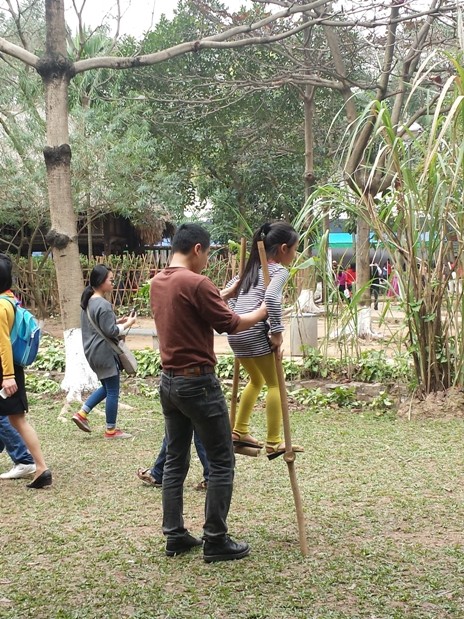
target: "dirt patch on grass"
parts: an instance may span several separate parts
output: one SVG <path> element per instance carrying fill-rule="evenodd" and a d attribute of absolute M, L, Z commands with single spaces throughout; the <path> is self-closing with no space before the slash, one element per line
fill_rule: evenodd
<path fill-rule="evenodd" d="M 457 388 L 451 388 L 445 391 L 429 394 L 425 399 L 413 398 L 403 403 L 398 410 L 398 415 L 400 418 L 413 419 L 447 419 L 464 418 L 464 391 Z"/>

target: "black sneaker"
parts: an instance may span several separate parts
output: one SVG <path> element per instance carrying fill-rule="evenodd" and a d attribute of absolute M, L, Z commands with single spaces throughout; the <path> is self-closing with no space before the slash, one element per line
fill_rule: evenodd
<path fill-rule="evenodd" d="M 237 542 L 233 540 L 228 536 L 226 536 L 224 541 L 218 543 L 207 541 L 204 544 L 204 559 L 206 563 L 233 560 L 237 560 L 246 557 L 250 552 L 250 548 L 247 542 Z"/>
<path fill-rule="evenodd" d="M 181 554 L 189 551 L 193 548 L 199 546 L 203 544 L 202 540 L 195 537 L 188 533 L 180 537 L 172 537 L 167 539 L 165 552 L 166 556 L 173 556 Z"/>

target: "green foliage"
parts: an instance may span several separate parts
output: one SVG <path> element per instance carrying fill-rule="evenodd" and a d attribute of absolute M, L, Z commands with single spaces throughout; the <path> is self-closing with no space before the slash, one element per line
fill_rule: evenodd
<path fill-rule="evenodd" d="M 349 366 L 353 379 L 365 382 L 380 382 L 384 384 L 390 384 L 399 382 L 406 383 L 411 379 L 411 370 L 407 356 L 403 355 L 388 359 L 382 351 L 367 351 L 361 354 L 357 360 L 347 359 L 343 362 L 333 358 L 325 358 L 317 351 L 309 348 L 302 364 L 285 358 L 282 363 L 286 381 L 293 381 L 307 378 L 330 378 L 335 379 L 346 378 Z M 38 357 L 31 368 L 46 372 L 64 372 L 65 366 L 65 356 L 64 343 L 60 340 L 45 335 L 42 339 Z M 160 375 L 161 369 L 161 361 L 159 352 L 148 348 L 133 351 L 138 363 L 137 378 L 156 377 Z M 222 379 L 232 380 L 234 371 L 234 355 L 220 355 L 216 367 L 216 375 Z M 242 366 L 240 366 L 240 379 L 245 380 L 247 375 Z"/>
<path fill-rule="evenodd" d="M 374 411 L 376 417 L 383 416 L 392 413 L 394 403 L 390 396 L 389 396 L 387 392 L 382 390 L 381 392 L 370 401 L 368 405 L 370 410 Z"/>
<path fill-rule="evenodd" d="M 235 359 L 233 355 L 222 355 L 217 358 L 216 370 L 216 374 L 218 378 L 227 379 L 233 379 Z M 244 378 L 246 375 L 242 366 L 240 366 L 240 377 Z"/>
<path fill-rule="evenodd" d="M 286 380 L 294 380 L 301 376 L 301 366 L 295 362 L 284 358 L 282 361 L 283 371 L 284 369 L 284 375 Z"/>
<path fill-rule="evenodd" d="M 131 396 L 141 396 L 145 398 L 148 398 L 153 401 L 159 400 L 159 390 L 156 382 L 150 381 L 146 381 L 145 378 L 137 377 L 135 381 L 131 381 L 128 383 L 123 383 L 122 387 L 122 391 L 125 393 L 131 394 Z"/>
<path fill-rule="evenodd" d="M 451 292 L 452 277 L 450 264 L 454 264 L 459 279 L 464 271 L 464 258 L 462 197 L 464 190 L 463 142 L 464 130 L 464 96 L 462 59 L 435 56 L 427 59 L 411 87 L 411 92 L 406 102 L 405 116 L 414 117 L 428 75 L 444 62 L 454 64 L 449 78 L 440 88 L 436 106 L 421 117 L 422 132 L 417 135 L 406 129 L 401 131 L 391 109 L 390 103 L 374 101 L 367 107 L 347 141 L 348 149 L 353 147 L 357 139 L 372 122 L 374 130 L 365 149 L 365 160 L 369 162 L 370 172 L 358 175 L 359 186 L 350 178 L 350 188 L 331 185 L 321 188 L 311 196 L 311 207 L 304 213 L 307 218 L 312 212 L 320 219 L 336 207 L 364 220 L 386 248 L 396 268 L 400 292 L 398 302 L 406 317 L 408 348 L 414 363 L 415 384 L 423 394 L 464 385 L 464 344 L 462 328 L 464 306 L 461 286 Z M 360 376 L 364 379 L 374 379 L 380 368 L 374 369 L 361 361 Z M 380 178 L 383 184 L 381 191 L 365 191 L 371 181 L 376 188 Z M 379 378 L 384 379 L 384 372 L 380 371 Z"/>
<path fill-rule="evenodd" d="M 32 367 L 33 369 L 48 372 L 64 372 L 65 368 L 65 350 L 63 341 L 47 336 L 43 336 L 41 343 L 38 356 Z M 137 377 L 142 378 L 150 376 L 159 376 L 161 369 L 161 362 L 159 352 L 146 348 L 147 349 L 133 351 L 138 363 Z"/>
<path fill-rule="evenodd" d="M 340 360 L 323 356 L 318 350 L 312 347 L 303 346 L 303 369 L 300 375 L 304 378 L 326 378 L 338 376 L 342 374 L 342 363 Z"/>
<path fill-rule="evenodd" d="M 367 350 L 362 352 L 356 357 L 352 358 L 348 356 L 340 359 L 325 356 L 316 349 L 309 347 L 304 350 L 303 364 L 300 374 L 301 378 L 315 379 L 320 378 L 325 379 L 330 378 L 336 380 L 341 378 L 370 383 L 379 382 L 385 384 L 403 383 L 408 385 L 413 379 L 413 373 L 409 354 L 398 354 L 389 358 L 384 351 Z"/>
<path fill-rule="evenodd" d="M 31 249 L 30 238 L 41 234 L 41 229 L 49 226 L 49 218 L 46 195 L 46 175 L 43 161 L 42 150 L 45 139 L 45 124 L 43 116 L 39 110 L 43 110 L 43 94 L 40 76 L 22 63 L 11 58 L 0 63 L 0 133 L 2 144 L 0 155 L 0 237 L 11 251 L 30 255 Z M 0 23 L 0 36 L 5 37 L 12 43 L 21 45 L 25 37 L 30 45 L 29 49 L 39 52 L 40 46 L 39 41 L 44 33 L 43 4 L 34 2 L 17 16 Z M 21 40 L 16 27 L 21 20 Z"/>
<path fill-rule="evenodd" d="M 35 361 L 31 367 L 34 369 L 49 372 L 64 372 L 65 368 L 65 353 L 64 342 L 61 340 L 47 336 L 43 336 L 40 345 L 39 352 Z"/>
<path fill-rule="evenodd" d="M 349 375 L 351 379 L 369 383 L 378 382 L 385 384 L 392 384 L 399 383 L 408 384 L 412 379 L 412 370 L 408 355 L 397 355 L 389 359 L 383 351 L 365 351 L 357 358 L 347 358 L 342 359 L 327 358 L 313 348 L 308 348 L 301 364 L 285 358 L 282 363 L 286 380 L 291 381 L 309 379 L 346 379 Z M 216 372 L 219 378 L 233 379 L 234 361 L 233 355 L 224 355 L 217 358 Z M 246 374 L 240 365 L 240 378 L 245 378 Z"/>
<path fill-rule="evenodd" d="M 45 376 L 34 373 L 26 372 L 26 388 L 29 393 L 40 394 L 48 394 L 52 395 L 60 393 L 60 387 L 59 383 Z"/>
<path fill-rule="evenodd" d="M 133 353 L 138 362 L 137 377 L 140 378 L 144 378 L 150 376 L 159 376 L 161 369 L 161 361 L 159 352 L 148 348 L 141 350 L 134 350 Z"/>
<path fill-rule="evenodd" d="M 148 306 L 149 302 L 150 286 L 150 282 L 148 281 L 143 284 L 139 286 L 134 298 L 139 301 L 143 301 L 143 305 Z"/>
<path fill-rule="evenodd" d="M 320 388 L 312 389 L 302 388 L 289 392 L 290 399 L 305 407 L 310 413 L 316 413 L 326 409 L 344 409 L 358 411 L 369 410 L 373 412 L 375 417 L 381 417 L 392 413 L 394 402 L 385 390 L 381 390 L 378 395 L 367 401 L 358 399 L 356 389 L 352 387 L 339 385 L 332 389 L 324 391 Z"/>
<path fill-rule="evenodd" d="M 293 400 L 306 407 L 313 412 L 318 412 L 324 408 L 333 408 L 358 409 L 364 404 L 357 399 L 356 390 L 354 387 L 338 386 L 324 393 L 321 388 L 311 389 L 302 388 L 291 392 L 290 395 Z"/>
<path fill-rule="evenodd" d="M 374 382 L 389 383 L 402 382 L 406 383 L 412 381 L 412 369 L 409 360 L 409 355 L 398 355 L 389 359 L 384 351 L 369 350 L 361 353 L 353 365 L 353 378 L 357 380 L 370 383 Z"/>
<path fill-rule="evenodd" d="M 158 169 L 165 178 L 173 177 L 176 199 L 168 201 L 175 218 L 181 217 L 185 206 L 195 215 L 207 205 L 214 239 L 222 242 L 247 227 L 254 229 L 265 219 L 284 218 L 290 221 L 300 209 L 303 192 L 304 157 L 303 106 L 301 90 L 288 77 L 301 71 L 303 40 L 301 36 L 288 52 L 288 43 L 251 47 L 246 50 L 202 50 L 201 54 L 174 57 L 168 62 L 154 65 L 149 72 L 139 69 L 129 72 L 125 78 L 123 96 L 130 97 L 142 96 L 146 99 L 142 120 L 149 119 L 158 159 Z M 151 53 L 189 39 L 212 35 L 218 27 L 231 25 L 222 12 L 188 3 L 180 5 L 173 20 L 162 20 L 142 43 L 142 53 Z M 334 120 L 335 112 L 343 102 L 338 94 L 321 88 L 315 94 L 319 130 L 313 134 L 315 156 L 316 176 L 325 176 L 335 161 L 328 155 L 329 145 L 323 127 L 343 125 L 342 119 Z M 310 44 L 320 57 L 323 32 L 314 27 Z M 255 6 L 241 16 L 247 20 L 260 19 L 267 14 L 264 8 Z M 124 54 L 140 53 L 139 47 L 132 49 L 128 41 Z M 354 60 L 352 43 L 354 38 L 351 34 L 349 62 Z M 319 72 L 321 64 L 316 62 L 309 72 Z M 314 55 L 310 53 L 306 55 L 306 63 Z"/>

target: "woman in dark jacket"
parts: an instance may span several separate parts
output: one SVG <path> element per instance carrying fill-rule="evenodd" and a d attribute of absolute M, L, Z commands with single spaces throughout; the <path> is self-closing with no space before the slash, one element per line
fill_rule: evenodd
<path fill-rule="evenodd" d="M 84 352 L 90 366 L 103 385 L 87 399 L 80 411 L 73 415 L 72 420 L 83 432 L 92 432 L 87 417 L 93 408 L 105 399 L 106 429 L 104 437 L 108 439 L 130 438 L 131 435 L 116 428 L 120 386 L 120 370 L 117 356 L 106 338 L 111 339 L 116 345 L 123 332 L 134 324 L 137 317 L 133 316 L 117 320 L 111 304 L 105 298 L 105 293 L 111 293 L 113 286 L 113 273 L 105 265 L 97 265 L 92 270 L 90 277 L 90 283 L 83 292 L 81 299 L 81 323 Z M 98 327 L 105 337 L 96 329 L 92 322 Z"/>

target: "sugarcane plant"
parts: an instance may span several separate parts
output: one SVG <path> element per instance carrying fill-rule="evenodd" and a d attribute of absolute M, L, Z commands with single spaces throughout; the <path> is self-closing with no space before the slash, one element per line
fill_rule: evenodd
<path fill-rule="evenodd" d="M 457 59 L 447 56 L 447 63 L 453 70 L 436 97 L 436 105 L 421 117 L 422 129 L 420 135 L 411 130 L 412 120 L 404 126 L 394 125 L 388 102 L 373 101 L 366 109 L 366 121 L 375 123 L 366 159 L 371 163 L 365 174 L 379 175 L 392 180 L 381 194 L 373 196 L 359 187 L 325 185 L 312 195 L 313 208 L 328 213 L 335 207 L 362 217 L 387 250 L 394 265 L 399 288 L 397 301 L 405 316 L 407 346 L 414 366 L 418 392 L 422 395 L 464 385 L 464 333 L 462 329 L 464 310 L 462 283 L 464 276 L 464 201 L 464 67 Z M 430 76 L 431 67 L 425 67 L 412 87 L 408 102 L 410 112 L 423 90 L 424 81 Z M 362 119 L 357 126 L 362 129 Z M 415 119 L 412 112 L 408 118 Z"/>

